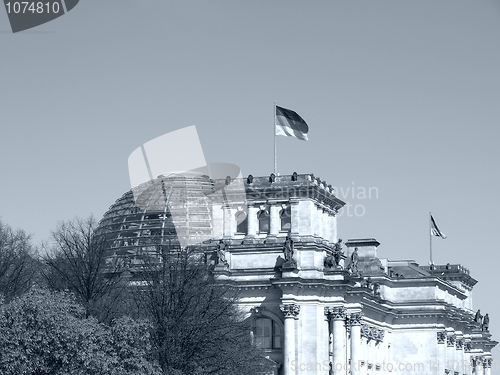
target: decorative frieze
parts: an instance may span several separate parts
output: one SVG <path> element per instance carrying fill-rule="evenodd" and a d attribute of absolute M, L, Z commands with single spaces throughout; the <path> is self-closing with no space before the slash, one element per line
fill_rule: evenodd
<path fill-rule="evenodd" d="M 375 340 L 378 342 L 382 342 L 385 336 L 385 331 L 372 326 L 370 326 L 367 324 L 363 324 L 361 327 L 361 336 L 366 338 L 369 340 Z"/>
<path fill-rule="evenodd" d="M 456 341 L 456 349 L 458 350 L 462 350 L 464 345 L 464 340 L 461 338 L 457 338 Z"/>
<path fill-rule="evenodd" d="M 296 304 L 282 304 L 281 306 L 280 304 L 280 309 L 283 313 L 286 319 L 291 317 L 296 318 L 298 315 L 300 311 L 300 305 Z"/>

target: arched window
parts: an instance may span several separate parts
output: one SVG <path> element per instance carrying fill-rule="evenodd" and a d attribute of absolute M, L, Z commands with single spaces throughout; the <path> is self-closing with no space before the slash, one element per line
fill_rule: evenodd
<path fill-rule="evenodd" d="M 268 211 L 264 209 L 264 210 L 259 211 L 258 215 L 257 215 L 259 223 L 259 234 L 265 233 L 269 233 L 270 221 L 270 216 Z"/>
<path fill-rule="evenodd" d="M 280 211 L 281 231 L 289 231 L 291 228 L 291 208 L 290 206 L 286 206 Z"/>
<path fill-rule="evenodd" d="M 248 222 L 247 217 L 247 213 L 244 211 L 239 211 L 235 213 L 235 218 L 237 225 L 237 233 L 246 233 L 247 231 L 247 224 Z"/>
<path fill-rule="evenodd" d="M 255 343 L 257 347 L 265 349 L 281 349 L 281 330 L 279 326 L 276 322 L 269 318 L 263 317 L 256 319 L 255 324 Z"/>

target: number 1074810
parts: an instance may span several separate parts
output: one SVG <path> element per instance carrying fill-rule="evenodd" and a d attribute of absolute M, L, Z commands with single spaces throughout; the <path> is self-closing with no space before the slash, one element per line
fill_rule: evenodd
<path fill-rule="evenodd" d="M 56 14 L 60 12 L 60 6 L 57 1 L 51 2 L 45 2 L 24 1 L 22 2 L 9 2 L 5 3 L 6 8 L 8 13 L 12 13 L 16 14 L 23 13 L 30 13 L 34 14 L 36 13 L 40 14 L 45 13 L 45 14 L 52 13 Z"/>

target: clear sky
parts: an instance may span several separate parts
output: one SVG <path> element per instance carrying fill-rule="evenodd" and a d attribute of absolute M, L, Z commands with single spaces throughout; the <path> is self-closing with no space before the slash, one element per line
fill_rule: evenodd
<path fill-rule="evenodd" d="M 99 218 L 120 195 L 130 188 L 126 159 L 135 148 L 160 135 L 190 125 L 196 124 L 207 161 L 239 164 L 243 174 L 269 175 L 273 168 L 273 103 L 297 111 L 310 125 L 309 142 L 283 137 L 278 138 L 278 171 L 283 174 L 312 173 L 336 187 L 339 197 L 351 205 L 339 218 L 339 234 L 343 239 L 373 237 L 380 241 L 379 256 L 394 259 L 413 259 L 423 265 L 429 261 L 428 214 L 430 210 L 447 239 L 434 238 L 434 260 L 436 264 L 463 263 L 479 281 L 474 290 L 474 307 L 490 313 L 492 335 L 500 340 L 500 311 L 495 289 L 500 259 L 496 235 L 499 231 L 500 191 L 499 163 L 500 75 L 500 2 L 463 0 L 249 1 L 83 0 L 67 15 L 34 29 L 12 35 L 5 11 L 0 9 L 0 214 L 3 221 L 32 233 L 36 242 L 46 239 L 59 220 L 92 214 Z"/>

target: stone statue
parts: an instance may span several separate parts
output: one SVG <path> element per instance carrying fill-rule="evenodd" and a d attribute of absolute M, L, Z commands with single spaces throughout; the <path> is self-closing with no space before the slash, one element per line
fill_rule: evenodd
<path fill-rule="evenodd" d="M 480 310 L 479 308 L 475 315 L 474 321 L 478 323 L 481 323 L 482 319 L 482 316 L 480 312 Z"/>
<path fill-rule="evenodd" d="M 226 254 L 226 252 L 227 244 L 221 239 L 217 245 L 217 264 L 227 265 Z"/>
<path fill-rule="evenodd" d="M 324 262 L 324 267 L 331 268 L 335 265 L 335 260 L 333 255 L 329 255 L 325 257 Z"/>
<path fill-rule="evenodd" d="M 379 296 L 379 298 L 381 294 L 380 291 L 380 284 L 378 283 L 374 283 L 373 286 L 373 291 L 375 296 Z"/>
<path fill-rule="evenodd" d="M 488 331 L 489 329 L 489 316 L 487 312 L 484 316 L 481 327 L 482 332 L 483 331 Z"/>
<path fill-rule="evenodd" d="M 351 255 L 350 269 L 352 273 L 358 273 L 358 249 L 356 246 L 352 254 Z"/>
<path fill-rule="evenodd" d="M 269 178 L 269 182 L 271 182 L 271 183 L 275 182 L 276 175 L 273 173 L 272 172 Z"/>
<path fill-rule="evenodd" d="M 364 280 L 365 287 L 371 289 L 372 289 L 372 282 L 371 277 L 368 277 L 368 278 Z"/>
<path fill-rule="evenodd" d="M 340 261 L 343 254 L 342 247 L 341 242 L 342 244 L 342 239 L 339 239 L 334 245 L 334 250 L 333 254 L 336 266 L 339 266 Z"/>
<path fill-rule="evenodd" d="M 291 179 L 293 181 L 297 181 L 298 177 L 298 174 L 295 172 L 293 172 Z"/>
<path fill-rule="evenodd" d="M 294 248 L 293 247 L 293 241 L 290 236 L 291 235 L 287 235 L 284 244 L 283 249 L 285 260 L 286 262 L 291 261 L 293 261 Z"/>
<path fill-rule="evenodd" d="M 225 184 L 228 185 L 230 184 L 232 180 L 230 176 L 227 176 L 225 180 Z"/>
<path fill-rule="evenodd" d="M 253 179 L 254 179 L 253 175 L 249 174 L 247 178 L 247 184 L 251 184 L 253 183 Z"/>

